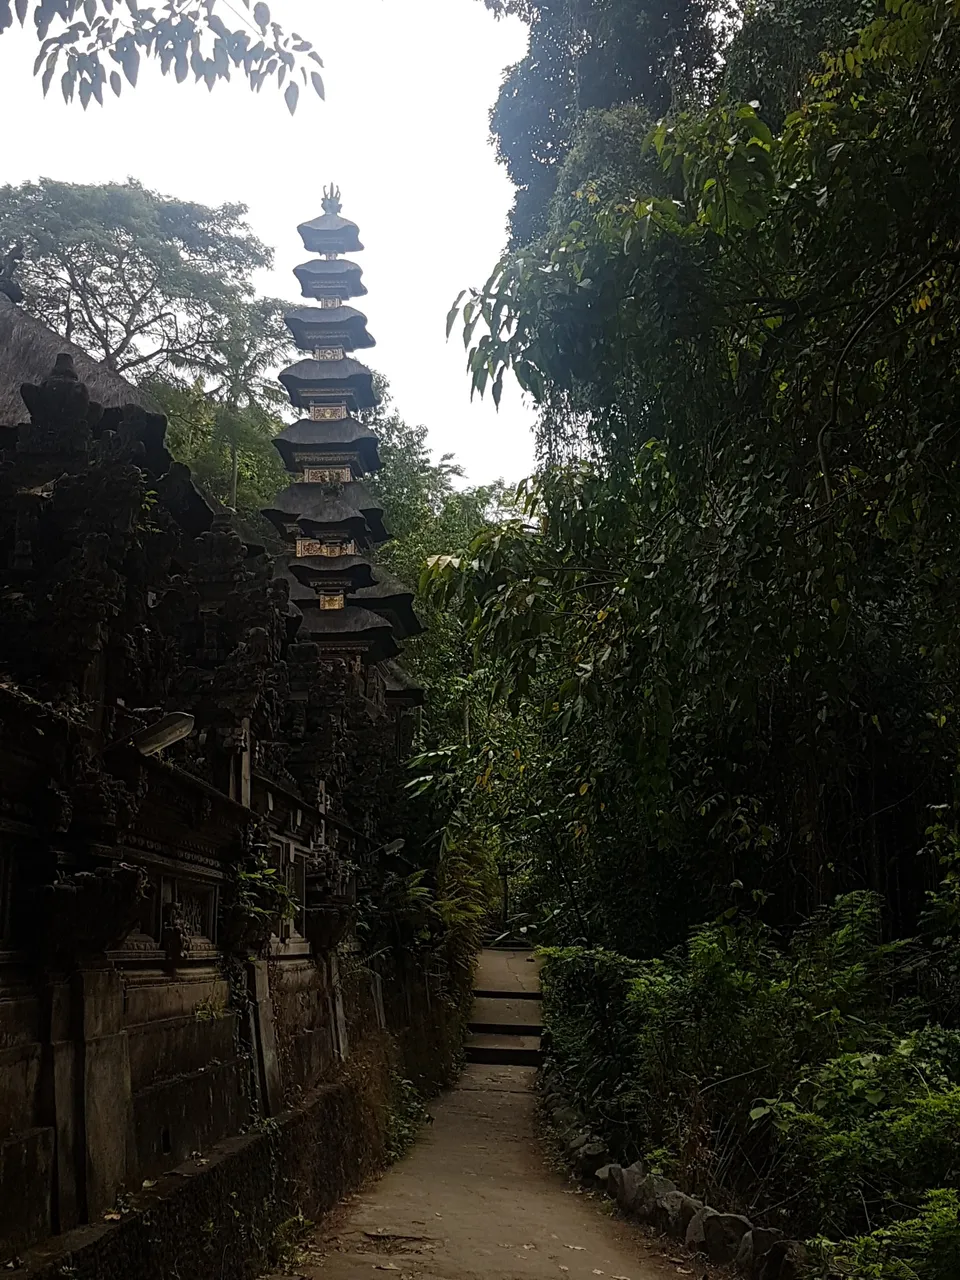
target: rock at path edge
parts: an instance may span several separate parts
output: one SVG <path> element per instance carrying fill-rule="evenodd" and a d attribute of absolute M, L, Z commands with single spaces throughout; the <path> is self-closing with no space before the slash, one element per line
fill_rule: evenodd
<path fill-rule="evenodd" d="M 613 1166 L 610 1174 L 609 1187 L 619 1206 L 624 1212 L 632 1212 L 636 1198 L 639 1186 L 645 1175 L 644 1165 L 639 1161 L 627 1167 Z"/>
<path fill-rule="evenodd" d="M 694 1216 L 704 1207 L 701 1201 L 678 1190 L 670 1190 L 658 1196 L 653 1208 L 652 1221 L 661 1233 L 682 1241 L 685 1239 L 687 1229 Z"/>
<path fill-rule="evenodd" d="M 724 1213 L 715 1213 L 703 1219 L 704 1250 L 711 1261 L 718 1263 L 730 1263 L 736 1258 L 745 1234 L 752 1229 L 752 1225 L 748 1219 L 740 1215 Z"/>
<path fill-rule="evenodd" d="M 772 1228 L 754 1227 L 751 1231 L 745 1232 L 735 1261 L 738 1270 L 745 1275 L 751 1277 L 758 1271 L 764 1259 L 775 1243 L 782 1239 L 782 1232 Z"/>
<path fill-rule="evenodd" d="M 609 1163 L 609 1152 L 605 1144 L 598 1140 L 593 1140 L 581 1145 L 576 1153 L 575 1162 L 578 1172 L 585 1177 L 593 1177 L 599 1168 Z"/>

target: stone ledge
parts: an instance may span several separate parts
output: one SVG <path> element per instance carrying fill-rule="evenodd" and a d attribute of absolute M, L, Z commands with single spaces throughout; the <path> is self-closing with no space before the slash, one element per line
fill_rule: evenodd
<path fill-rule="evenodd" d="M 721 1213 L 679 1189 L 670 1179 L 651 1173 L 641 1160 L 625 1168 L 613 1162 L 602 1136 L 593 1132 L 587 1118 L 574 1106 L 565 1091 L 561 1074 L 549 1065 L 539 1073 L 543 1111 L 560 1136 L 565 1157 L 581 1178 L 599 1188 L 616 1201 L 620 1211 L 652 1227 L 660 1234 L 683 1242 L 689 1252 L 719 1264 L 734 1264 L 739 1273 L 751 1280 L 802 1280 L 806 1267 L 806 1250 L 800 1242 L 784 1240 L 779 1231 L 754 1225 L 746 1216 L 730 1213 Z"/>
<path fill-rule="evenodd" d="M 281 1225 L 300 1214 L 311 1220 L 334 1206 L 344 1195 L 355 1189 L 384 1159 L 383 1135 L 388 1074 L 386 1042 L 381 1039 L 366 1042 L 353 1060 L 348 1078 L 320 1088 L 299 1105 L 254 1132 L 222 1141 L 203 1158 L 189 1160 L 124 1201 L 119 1218 L 79 1227 L 29 1250 L 5 1274 L 12 1280 L 89 1280 L 166 1280 L 179 1274 L 197 1280 L 243 1280 L 269 1265 L 271 1246 Z"/>

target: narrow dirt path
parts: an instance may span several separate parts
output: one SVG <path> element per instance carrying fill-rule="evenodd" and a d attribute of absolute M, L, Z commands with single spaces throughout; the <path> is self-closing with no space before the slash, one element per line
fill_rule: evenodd
<path fill-rule="evenodd" d="M 562 1176 L 547 1167 L 535 1132 L 534 1066 L 470 1062 L 455 1088 L 435 1102 L 432 1123 L 406 1158 L 389 1170 L 378 1182 L 354 1198 L 314 1233 L 292 1270 L 282 1274 L 313 1280 L 375 1280 L 375 1273 L 396 1273 L 396 1280 L 595 1280 L 658 1280 L 678 1274 L 635 1229 L 606 1215 L 596 1201 L 579 1193 Z M 502 1021 L 508 1022 L 508 1005 L 517 1007 L 517 1020 L 530 1020 L 530 997 L 508 998 L 516 992 L 536 990 L 536 975 L 523 953 L 492 953 L 495 959 L 481 965 L 476 985 L 480 991 L 506 992 L 498 1001 Z"/>

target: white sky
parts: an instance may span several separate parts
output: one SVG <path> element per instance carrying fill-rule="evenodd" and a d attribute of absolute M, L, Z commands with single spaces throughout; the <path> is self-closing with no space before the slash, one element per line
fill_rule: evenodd
<path fill-rule="evenodd" d="M 445 342 L 445 316 L 460 288 L 483 283 L 503 248 L 511 188 L 488 140 L 488 111 L 496 97 L 502 69 L 524 54 L 527 32 L 518 21 L 495 21 L 479 0 L 273 0 L 274 19 L 312 41 L 324 61 L 325 102 L 301 90 L 301 106 L 291 119 L 279 92 L 268 84 L 255 96 L 241 78 L 213 89 L 160 76 L 158 67 L 144 63 L 136 90 L 126 85 L 119 100 L 107 93 L 104 107 L 65 106 L 54 84 L 46 100 L 31 73 L 37 46 L 33 33 L 12 29 L 0 36 L 0 103 L 5 122 L 0 181 L 15 183 L 40 176 L 85 183 L 138 179 L 159 192 L 212 204 L 235 200 L 248 205 L 251 229 L 276 251 L 276 270 L 257 279 L 262 292 L 294 300 L 300 295 L 290 269 L 307 257 L 295 229 L 298 223 L 320 214 L 323 184 L 333 178 L 342 188 L 343 214 L 359 224 L 365 250 L 358 258 L 370 294 L 358 301 L 378 345 L 363 357 L 389 378 L 397 408 L 408 421 L 426 424 L 434 453 L 454 452 L 473 483 L 520 479 L 532 468 L 531 410 L 514 386 L 506 388 L 498 415 L 490 401 L 470 401 L 462 342 L 455 333 Z"/>

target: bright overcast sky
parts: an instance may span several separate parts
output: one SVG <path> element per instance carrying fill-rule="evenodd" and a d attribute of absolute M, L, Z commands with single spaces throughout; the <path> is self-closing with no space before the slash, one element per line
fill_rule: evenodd
<path fill-rule="evenodd" d="M 488 111 L 496 96 L 503 68 L 523 56 L 527 31 L 518 21 L 495 21 L 479 0 L 274 0 L 273 18 L 312 41 L 323 59 L 327 102 L 302 92 L 298 113 L 291 119 L 279 93 L 268 84 L 255 96 L 242 80 L 207 88 L 162 77 L 155 65 L 143 65 L 138 86 L 87 110 L 65 105 L 54 89 L 45 101 L 31 73 L 37 41 L 15 28 L 0 36 L 0 97 L 5 123 L 0 180 L 13 183 L 42 176 L 85 184 L 136 178 L 152 189 L 209 204 L 238 201 L 248 205 L 250 227 L 276 253 L 276 269 L 257 280 L 263 292 L 295 300 L 300 295 L 290 269 L 306 258 L 295 225 L 321 213 L 322 186 L 332 178 L 341 186 L 345 215 L 358 223 L 366 250 L 358 257 L 370 295 L 358 301 L 378 345 L 364 357 L 388 377 L 401 415 L 426 425 L 434 452 L 454 452 L 472 482 L 521 479 L 532 468 L 531 412 L 513 386 L 504 395 L 499 415 L 489 401 L 470 403 L 462 341 L 445 339 L 445 316 L 459 289 L 484 282 L 503 247 L 511 188 L 488 140 Z"/>

